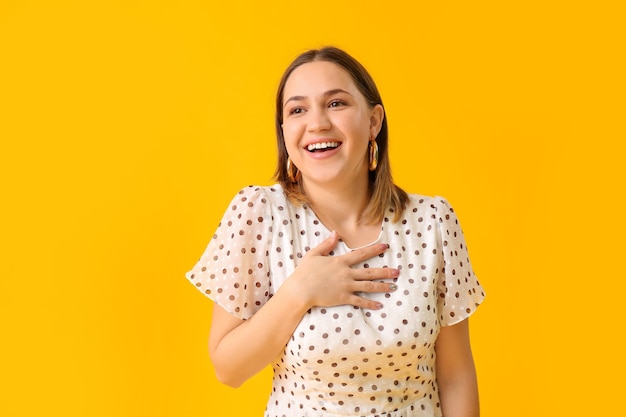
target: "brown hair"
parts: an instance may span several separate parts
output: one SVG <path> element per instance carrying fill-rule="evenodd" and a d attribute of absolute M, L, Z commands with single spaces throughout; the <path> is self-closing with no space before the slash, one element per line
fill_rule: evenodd
<path fill-rule="evenodd" d="M 335 47 L 325 47 L 318 50 L 310 50 L 299 55 L 288 67 L 281 78 L 277 92 L 276 101 L 276 118 L 275 123 L 278 151 L 278 158 L 275 178 L 282 186 L 288 198 L 295 204 L 305 204 L 309 203 L 302 187 L 302 181 L 293 182 L 288 178 L 287 165 L 288 155 L 282 130 L 283 116 L 283 97 L 285 85 L 292 72 L 301 65 L 316 61 L 325 61 L 335 63 L 347 71 L 371 107 L 382 104 L 382 99 L 372 78 L 367 71 L 360 63 L 347 53 Z M 388 149 L 388 135 L 387 118 L 385 113 L 381 128 L 376 138 L 379 151 L 378 165 L 375 171 L 369 171 L 369 180 L 372 193 L 371 199 L 361 216 L 368 223 L 377 223 L 383 220 L 385 210 L 389 206 L 393 209 L 394 215 L 393 222 L 398 221 L 406 206 L 408 199 L 406 192 L 394 184 L 391 173 Z"/>

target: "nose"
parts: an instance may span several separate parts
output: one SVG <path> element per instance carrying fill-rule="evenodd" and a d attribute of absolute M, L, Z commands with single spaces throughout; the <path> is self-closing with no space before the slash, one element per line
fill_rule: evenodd
<path fill-rule="evenodd" d="M 307 123 L 307 130 L 311 132 L 328 130 L 331 126 L 330 120 L 325 110 L 326 109 L 310 109 L 309 112 L 309 117 Z"/>

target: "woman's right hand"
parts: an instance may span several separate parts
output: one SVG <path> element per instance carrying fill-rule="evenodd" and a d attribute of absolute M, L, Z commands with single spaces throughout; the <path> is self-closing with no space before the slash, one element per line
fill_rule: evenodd
<path fill-rule="evenodd" d="M 352 305 L 370 309 L 379 309 L 383 307 L 377 302 L 362 297 L 356 294 L 395 291 L 395 284 L 388 282 L 375 282 L 380 280 L 391 279 L 398 276 L 398 270 L 390 268 L 352 268 L 352 266 L 382 253 L 389 247 L 385 244 L 378 244 L 362 248 L 340 256 L 328 256 L 338 243 L 338 235 L 334 232 L 330 237 L 306 254 L 294 272 L 283 284 L 273 297 L 266 303 L 248 320 L 238 319 L 216 304 L 213 311 L 213 321 L 209 347 L 216 374 L 221 381 L 235 388 L 276 359 L 309 308 L 316 306 Z"/>
<path fill-rule="evenodd" d="M 381 309 L 383 304 L 361 297 L 357 293 L 391 292 L 397 288 L 395 284 L 386 282 L 375 282 L 375 280 L 392 279 L 398 276 L 399 270 L 392 268 L 352 268 L 352 266 L 378 255 L 388 249 L 388 244 L 377 244 L 358 249 L 346 254 L 338 256 L 328 256 L 337 245 L 339 238 L 335 231 L 326 240 L 306 253 L 295 271 L 283 285 L 292 286 L 293 293 L 302 297 L 307 309 L 314 306 L 334 306 L 347 304 L 370 309 Z"/>

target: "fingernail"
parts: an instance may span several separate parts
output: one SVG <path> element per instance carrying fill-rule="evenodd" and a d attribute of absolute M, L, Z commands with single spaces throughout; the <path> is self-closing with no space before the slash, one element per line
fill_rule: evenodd
<path fill-rule="evenodd" d="M 376 307 L 377 309 L 381 309 L 383 307 L 382 303 L 376 303 Z"/>
<path fill-rule="evenodd" d="M 395 284 L 389 284 L 389 289 L 390 291 L 394 291 L 397 290 L 397 285 Z"/>
<path fill-rule="evenodd" d="M 331 238 L 335 238 L 337 236 L 337 232 L 334 230 L 332 231 L 331 232 L 331 233 L 329 237 Z"/>
<path fill-rule="evenodd" d="M 399 270 L 397 269 L 392 269 L 392 276 L 396 277 L 399 276 Z"/>

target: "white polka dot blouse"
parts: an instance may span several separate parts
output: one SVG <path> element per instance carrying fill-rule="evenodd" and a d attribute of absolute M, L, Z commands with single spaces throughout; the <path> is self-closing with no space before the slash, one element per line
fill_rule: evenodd
<path fill-rule="evenodd" d="M 441 417 L 441 411 L 435 375 L 435 342 L 441 326 L 450 326 L 470 316 L 484 299 L 485 294 L 472 269 L 463 235 L 456 214 L 444 198 L 409 195 L 410 200 L 400 220 L 394 223 L 392 209 L 387 210 L 378 239 L 370 244 L 389 243 L 390 250 L 353 267 L 392 267 L 400 270 L 400 276 L 394 280 L 398 288 L 395 292 L 367 294 L 368 298 L 381 302 L 385 306 L 380 310 L 369 310 L 347 305 L 323 308 L 314 307 L 305 314 L 282 353 L 273 363 L 274 377 L 265 417 L 343 417 L 348 416 Z M 295 206 L 288 201 L 280 185 L 268 187 L 252 186 L 244 188 L 234 197 L 202 257 L 186 277 L 200 291 L 233 315 L 247 320 L 266 303 L 294 271 L 305 253 L 319 244 L 331 233 L 307 206 Z M 352 249 L 340 241 L 331 256 L 344 254 Z"/>

